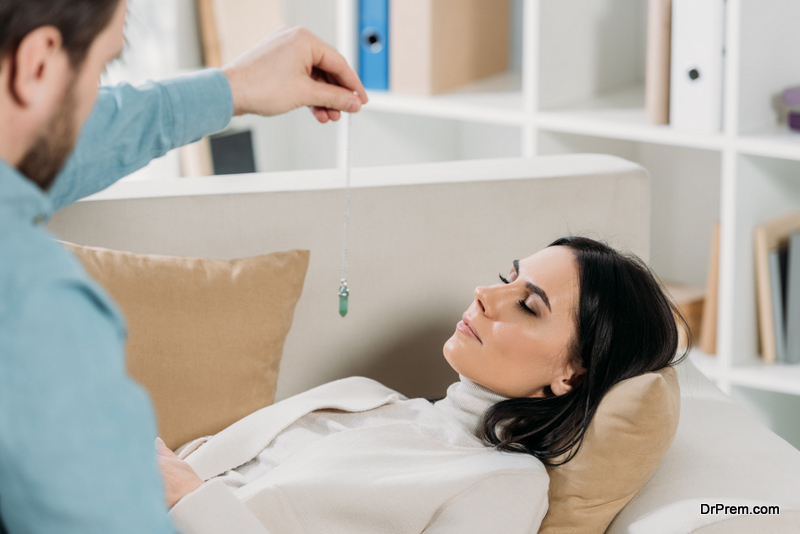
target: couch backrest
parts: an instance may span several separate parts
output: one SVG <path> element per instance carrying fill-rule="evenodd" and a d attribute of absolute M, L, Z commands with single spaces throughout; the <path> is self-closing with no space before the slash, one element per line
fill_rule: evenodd
<path fill-rule="evenodd" d="M 476 285 L 496 283 L 498 272 L 507 273 L 513 259 L 524 258 L 563 234 L 578 233 L 602 239 L 647 259 L 649 246 L 650 192 L 648 173 L 637 165 L 618 158 L 598 155 L 572 155 L 524 159 L 468 161 L 354 170 L 351 200 L 349 259 L 350 312 L 343 320 L 338 314 L 337 292 L 340 279 L 344 198 L 339 171 L 316 171 L 313 183 L 327 182 L 326 188 L 308 188 L 309 172 L 296 173 L 297 187 L 292 186 L 293 173 L 282 173 L 274 191 L 244 194 L 188 194 L 199 183 L 221 184 L 236 177 L 164 180 L 172 196 L 164 197 L 80 202 L 56 214 L 50 226 L 61 238 L 75 243 L 143 253 L 228 259 L 298 248 L 312 251 L 305 285 L 285 347 L 276 401 L 340 377 L 359 375 L 371 377 L 409 396 L 443 396 L 447 386 L 458 378 L 442 358 L 442 346 L 471 302 Z M 261 190 L 270 188 L 271 174 L 246 178 L 257 181 Z"/>

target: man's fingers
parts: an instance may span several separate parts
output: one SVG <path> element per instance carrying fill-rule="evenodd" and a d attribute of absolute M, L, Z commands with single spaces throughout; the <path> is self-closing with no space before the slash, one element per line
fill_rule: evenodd
<path fill-rule="evenodd" d="M 308 97 L 310 105 L 335 110 L 351 112 L 356 112 L 360 110 L 361 106 L 361 102 L 359 98 L 346 88 L 320 81 L 309 81 L 312 85 L 309 90 Z"/>
<path fill-rule="evenodd" d="M 329 121 L 338 121 L 341 117 L 341 112 L 337 110 L 322 107 L 314 106 L 309 106 L 309 108 L 312 113 L 318 121 L 323 124 Z"/>
<path fill-rule="evenodd" d="M 308 106 L 314 117 L 321 123 L 323 124 L 329 121 L 328 115 L 326 109 L 316 106 Z"/>
<path fill-rule="evenodd" d="M 321 105 L 312 105 L 311 108 L 320 108 L 327 113 L 324 113 L 326 120 L 321 120 L 317 112 L 312 109 L 312 111 L 320 122 L 324 122 L 328 119 L 336 121 L 340 118 L 340 110 L 347 110 L 347 107 L 343 108 L 339 105 L 336 105 L 335 100 L 329 100 L 326 102 L 333 102 L 333 104 L 324 103 Z M 318 68 L 314 67 L 311 74 L 311 78 L 320 85 L 328 84 L 332 87 L 341 87 L 341 85 L 333 74 L 324 71 Z M 357 105 L 349 111 L 356 111 L 360 108 L 361 100 L 357 95 L 353 94 L 351 100 Z M 312 94 L 317 95 L 316 91 L 312 88 Z M 346 106 L 350 106 L 350 101 L 346 101 Z M 346 96 L 351 97 L 350 92 L 348 91 Z M 342 93 L 337 91 L 339 95 L 345 95 Z"/>
<path fill-rule="evenodd" d="M 330 76 L 327 78 L 332 82 L 334 81 L 351 92 L 357 92 L 360 104 L 364 104 L 368 102 L 368 98 L 364 87 L 359 78 L 347 63 L 345 59 L 334 48 L 315 37 L 315 46 L 312 46 L 313 54 L 314 67 L 323 71 Z M 333 75 L 333 80 L 329 77 Z"/>

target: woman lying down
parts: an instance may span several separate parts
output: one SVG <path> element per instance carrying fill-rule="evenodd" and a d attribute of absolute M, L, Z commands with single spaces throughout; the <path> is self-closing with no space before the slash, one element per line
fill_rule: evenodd
<path fill-rule="evenodd" d="M 514 261 L 510 273 L 495 285 L 475 288 L 474 299 L 443 349 L 445 359 L 460 376 L 442 400 L 409 399 L 371 379 L 356 377 L 328 383 L 255 412 L 216 435 L 187 444 L 175 455 L 161 443 L 157 444 L 175 526 L 187 534 L 207 533 L 270 534 L 318 533 L 333 534 L 425 533 L 536 533 L 548 507 L 548 477 L 544 465 L 562 463 L 576 450 L 604 394 L 619 381 L 668 366 L 675 355 L 678 337 L 671 304 L 644 263 L 587 238 L 563 238 L 524 260 Z"/>

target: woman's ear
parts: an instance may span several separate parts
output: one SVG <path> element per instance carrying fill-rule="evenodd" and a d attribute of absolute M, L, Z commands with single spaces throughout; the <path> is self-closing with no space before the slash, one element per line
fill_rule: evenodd
<path fill-rule="evenodd" d="M 576 369 L 570 364 L 565 371 L 565 373 L 558 377 L 551 383 L 550 388 L 552 392 L 555 396 L 563 395 L 571 391 L 582 383 L 585 377 L 586 371 L 582 368 Z"/>

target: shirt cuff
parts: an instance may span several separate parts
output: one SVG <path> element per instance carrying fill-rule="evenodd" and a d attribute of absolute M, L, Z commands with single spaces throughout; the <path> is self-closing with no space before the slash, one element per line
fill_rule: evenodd
<path fill-rule="evenodd" d="M 198 72 L 173 78 L 160 82 L 166 90 L 172 103 L 173 115 L 175 119 L 175 146 L 181 146 L 198 140 L 206 135 L 219 131 L 228 125 L 233 115 L 233 97 L 227 77 L 217 68 L 209 68 Z"/>
<path fill-rule="evenodd" d="M 234 532 L 238 534 L 270 534 L 267 528 L 263 526 L 242 502 L 219 480 L 212 480 L 201 485 L 198 489 L 182 498 L 172 509 L 169 514 L 178 530 L 185 534 L 218 534 L 222 532 Z"/>

